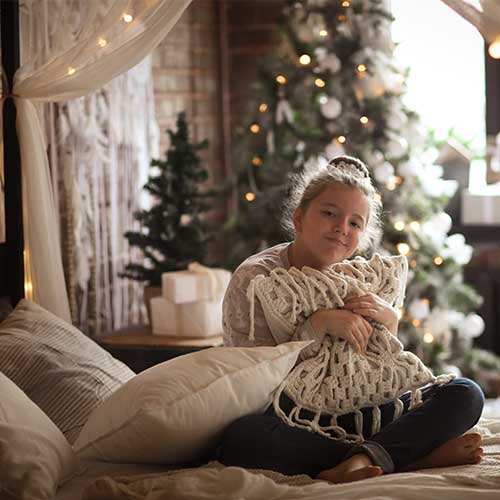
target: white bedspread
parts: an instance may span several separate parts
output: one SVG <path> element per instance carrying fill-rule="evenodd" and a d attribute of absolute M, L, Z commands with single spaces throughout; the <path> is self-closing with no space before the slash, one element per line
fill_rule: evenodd
<path fill-rule="evenodd" d="M 397 473 L 349 484 L 334 485 L 321 481 L 313 481 L 307 476 L 288 477 L 268 471 L 251 471 L 236 467 L 225 467 L 214 462 L 205 467 L 138 476 L 103 477 L 92 481 L 85 489 L 82 500 L 285 500 L 387 499 L 410 500 L 432 499 L 453 500 L 500 499 L 500 419 L 482 419 L 477 429 L 483 434 L 485 455 L 480 465 L 432 469 L 409 473 Z"/>

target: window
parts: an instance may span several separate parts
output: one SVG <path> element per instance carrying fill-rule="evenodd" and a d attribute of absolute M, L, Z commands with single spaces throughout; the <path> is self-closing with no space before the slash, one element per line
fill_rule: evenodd
<path fill-rule="evenodd" d="M 405 98 L 405 103 L 419 114 L 424 125 L 435 130 L 438 139 L 446 138 L 450 129 L 454 130 L 456 136 L 470 144 L 472 151 L 484 157 L 486 145 L 484 41 L 476 29 L 443 3 L 436 0 L 420 0 L 416 3 L 405 0 L 392 0 L 391 5 L 395 19 L 392 32 L 394 41 L 398 44 L 395 54 L 399 62 L 410 69 L 408 81 L 408 92 Z"/>

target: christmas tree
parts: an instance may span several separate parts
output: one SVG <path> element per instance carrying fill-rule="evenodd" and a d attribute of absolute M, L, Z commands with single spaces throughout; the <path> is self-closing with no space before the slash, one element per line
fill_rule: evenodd
<path fill-rule="evenodd" d="M 238 209 L 226 223 L 228 246 L 227 264 L 233 267 L 255 251 L 289 239 L 280 226 L 281 206 L 288 193 L 295 174 L 340 154 L 348 154 L 362 159 L 370 169 L 384 204 L 384 236 L 376 252 L 407 255 L 410 270 L 405 305 L 400 311 L 399 338 L 437 371 L 449 370 L 451 365 L 465 368 L 471 364 L 465 360 L 473 339 L 483 331 L 482 319 L 472 311 L 480 305 L 481 299 L 473 289 L 463 282 L 462 269 L 471 257 L 472 249 L 460 234 L 449 235 L 452 220 L 443 210 L 456 189 L 456 182 L 442 180 L 442 168 L 425 159 L 430 155 L 425 150 L 426 134 L 416 113 L 403 104 L 407 71 L 394 60 L 390 26 L 393 19 L 384 0 L 293 0 L 286 3 L 280 25 L 284 42 L 263 60 L 259 67 L 258 81 L 252 86 L 256 96 L 251 100 L 248 120 L 236 132 L 234 162 Z"/>
<path fill-rule="evenodd" d="M 201 190 L 200 185 L 208 179 L 207 170 L 202 166 L 198 151 L 206 148 L 208 144 L 206 140 L 196 144 L 189 142 L 188 126 L 184 112 L 177 116 L 176 131 L 167 130 L 171 142 L 164 160 L 154 159 L 151 163 L 151 172 L 144 188 L 152 197 L 152 207 L 135 212 L 134 217 L 140 227 L 138 231 L 129 231 L 124 234 L 130 246 L 138 248 L 143 256 L 143 261 L 128 264 L 122 276 L 135 280 L 142 281 L 151 286 L 161 286 L 161 273 L 186 269 L 190 262 L 204 262 L 207 254 L 207 244 L 212 234 L 201 215 L 212 208 L 208 201 L 214 193 Z"/>

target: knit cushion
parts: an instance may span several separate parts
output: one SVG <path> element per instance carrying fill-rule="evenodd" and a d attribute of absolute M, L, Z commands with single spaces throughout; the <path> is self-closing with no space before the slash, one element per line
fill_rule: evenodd
<path fill-rule="evenodd" d="M 317 354 L 301 362 L 289 375 L 276 395 L 275 404 L 278 414 L 289 424 L 310 429 L 333 438 L 361 440 L 362 420 L 360 409 L 364 407 L 375 407 L 372 432 L 377 432 L 380 424 L 378 405 L 391 401 L 396 401 L 396 417 L 401 414 L 402 405 L 397 398 L 408 391 L 413 391 L 412 405 L 418 401 L 420 387 L 436 380 L 431 371 L 412 353 L 405 351 L 401 342 L 382 325 L 372 322 L 373 332 L 368 343 L 366 355 L 359 354 L 343 339 L 332 339 L 328 336 L 318 345 Z M 254 294 L 261 303 L 268 324 L 273 333 L 291 336 L 299 324 L 317 310 L 325 308 L 341 308 L 346 298 L 372 292 L 396 307 L 402 305 L 407 273 L 407 262 L 404 256 L 386 257 L 375 255 L 372 259 L 366 260 L 359 257 L 351 261 L 332 265 L 324 272 L 305 267 L 300 271 L 296 269 L 274 269 L 268 277 L 258 276 L 252 281 L 248 292 L 251 302 Z M 336 424 L 336 417 L 355 411 L 357 434 L 348 434 Z M 295 403 L 296 407 L 286 414 L 279 408 L 279 396 L 283 390 Z M 322 414 L 332 415 L 331 425 L 325 428 L 320 426 L 319 419 Z M 305 421 L 300 414 L 300 409 L 307 409 L 316 416 L 312 421 Z"/>

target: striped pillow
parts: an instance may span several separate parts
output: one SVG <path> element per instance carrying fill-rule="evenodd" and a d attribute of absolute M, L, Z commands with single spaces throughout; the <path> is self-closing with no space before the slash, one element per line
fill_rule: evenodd
<path fill-rule="evenodd" d="M 76 440 L 90 413 L 104 400 L 136 374 L 125 365 L 116 359 L 76 328 L 37 305 L 27 300 L 22 300 L 4 322 L 0 323 L 0 370 L 24 391 L 28 397 L 42 409 L 59 428 L 71 444 Z"/>

